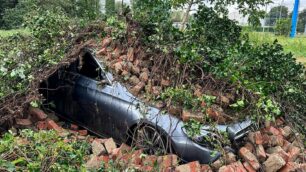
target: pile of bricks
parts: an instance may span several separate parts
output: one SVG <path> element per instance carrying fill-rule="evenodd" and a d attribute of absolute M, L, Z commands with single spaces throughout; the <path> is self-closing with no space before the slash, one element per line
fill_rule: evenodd
<path fill-rule="evenodd" d="M 306 153 L 303 144 L 298 139 L 298 135 L 294 133 L 290 127 L 285 125 L 283 118 L 277 119 L 275 123 L 267 122 L 265 127 L 259 131 L 254 132 L 250 132 L 247 138 L 247 141 L 244 146 L 239 149 L 239 153 L 240 161 L 229 161 L 227 157 L 227 165 L 220 167 L 221 159 L 213 163 L 212 166 L 218 168 L 214 168 L 215 171 L 224 172 L 230 172 L 234 171 L 249 172 L 263 171 L 268 172 L 287 172 L 302 171 L 306 171 Z"/>
<path fill-rule="evenodd" d="M 306 171 L 306 152 L 302 143 L 299 139 L 298 134 L 294 133 L 290 127 L 286 125 L 282 118 L 277 119 L 275 123 L 266 122 L 265 127 L 259 131 L 251 132 L 247 135 L 245 145 L 240 148 L 237 155 L 231 152 L 227 153 L 221 158 L 209 165 L 201 164 L 197 161 L 191 162 L 186 164 L 182 164 L 177 156 L 172 154 L 161 156 L 148 155 L 144 154 L 142 150 L 136 150 L 123 143 L 119 148 L 112 138 L 106 139 L 101 139 L 88 135 L 87 130 L 81 129 L 76 125 L 72 124 L 67 127 L 63 127 L 66 123 L 62 122 L 53 114 L 46 114 L 41 109 L 35 108 L 30 108 L 28 118 L 24 119 L 16 119 L 16 126 L 20 128 L 34 128 L 34 130 L 47 130 L 51 129 L 56 131 L 62 135 L 72 134 L 73 136 L 64 141 L 69 142 L 75 139 L 86 139 L 92 145 L 92 154 L 86 163 L 86 167 L 93 170 L 100 168 L 102 163 L 106 169 L 111 165 L 118 167 L 125 170 L 132 169 L 139 171 L 192 172 L 210 172 L 214 171 L 225 172 L 254 172 L 258 171 L 273 172 L 283 172 Z"/>
<path fill-rule="evenodd" d="M 182 172 L 191 172 L 195 171 L 202 172 L 212 172 L 211 168 L 207 165 L 201 165 L 197 161 L 182 165 L 179 165 L 179 159 L 176 155 L 172 154 L 162 156 L 148 155 L 144 154 L 142 150 L 134 150 L 130 147 L 122 143 L 120 147 L 116 147 L 116 145 L 112 138 L 108 139 L 96 139 L 91 143 L 92 147 L 93 153 L 88 161 L 86 165 L 87 169 L 91 169 L 92 170 L 100 168 L 103 163 L 106 169 L 109 168 L 111 162 L 121 169 L 124 170 L 150 171 L 162 171 L 169 172 L 173 171 Z"/>

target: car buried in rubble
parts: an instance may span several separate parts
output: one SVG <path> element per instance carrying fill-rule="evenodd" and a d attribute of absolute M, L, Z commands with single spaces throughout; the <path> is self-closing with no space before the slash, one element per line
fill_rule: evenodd
<path fill-rule="evenodd" d="M 46 104 L 61 117 L 69 121 L 77 124 L 95 134 L 102 137 L 111 137 L 115 139 L 117 143 L 125 142 L 143 150 L 149 154 L 155 154 L 174 153 L 180 157 L 183 161 L 188 162 L 197 160 L 201 163 L 210 163 L 218 159 L 222 154 L 215 150 L 211 143 L 206 142 L 201 138 L 209 137 L 219 139 L 214 130 L 209 126 L 204 126 L 201 130 L 201 134 L 195 138 L 189 138 L 184 128 L 184 123 L 180 119 L 152 106 L 148 106 L 139 99 L 131 94 L 123 84 L 114 80 L 113 76 L 110 72 L 106 71 L 102 61 L 95 57 L 95 53 L 89 49 L 84 49 L 78 59 L 68 66 L 60 68 L 45 81 L 41 83 L 40 91 L 44 96 L 46 100 Z M 220 131 L 226 132 L 232 144 L 230 145 L 237 145 L 243 138 L 250 129 L 251 123 L 250 119 L 242 122 L 225 125 L 219 125 L 215 127 Z"/>

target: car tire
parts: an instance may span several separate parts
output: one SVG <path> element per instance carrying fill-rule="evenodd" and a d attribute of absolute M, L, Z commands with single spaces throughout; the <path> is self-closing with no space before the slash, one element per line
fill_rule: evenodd
<path fill-rule="evenodd" d="M 169 144 L 167 141 L 159 131 L 154 127 L 150 125 L 142 125 L 141 127 L 137 128 L 136 129 L 133 135 L 132 145 L 135 147 L 144 151 L 144 153 L 151 155 L 164 155 L 168 153 L 169 151 Z"/>

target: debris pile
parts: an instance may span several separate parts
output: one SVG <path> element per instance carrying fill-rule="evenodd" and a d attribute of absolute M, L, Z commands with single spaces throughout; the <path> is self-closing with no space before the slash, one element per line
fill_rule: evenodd
<path fill-rule="evenodd" d="M 103 139 L 88 135 L 87 131 L 74 124 L 69 124 L 62 122 L 52 113 L 47 114 L 43 111 L 37 108 L 29 108 L 29 119 L 16 119 L 16 128 L 30 128 L 34 130 L 44 130 L 51 129 L 56 131 L 63 137 L 67 143 L 77 139 L 80 140 L 85 140 L 91 144 L 91 154 L 86 163 L 86 168 L 91 170 L 98 169 L 103 165 L 104 168 L 134 169 L 140 171 L 170 171 L 183 172 L 188 171 L 193 172 L 210 172 L 214 171 L 225 172 L 231 171 L 252 172 L 258 171 L 273 172 L 281 172 L 306 171 L 306 151 L 297 134 L 293 133 L 292 129 L 288 126 L 282 118 L 277 119 L 274 123 L 270 122 L 265 122 L 265 127 L 260 130 L 249 133 L 243 146 L 239 150 L 237 154 L 230 152 L 225 153 L 221 158 L 209 165 L 201 164 L 197 161 L 191 162 L 183 165 L 178 156 L 171 154 L 162 156 L 148 155 L 144 154 L 141 150 L 136 150 L 125 144 L 118 145 L 112 138 Z"/>
<path fill-rule="evenodd" d="M 240 97 L 234 92 L 233 85 L 229 85 L 225 81 L 217 80 L 200 70 L 196 71 L 189 69 L 188 65 L 184 64 L 180 64 L 178 60 L 173 57 L 168 55 L 147 52 L 147 48 L 137 44 L 138 41 L 128 41 L 134 43 L 123 46 L 109 37 L 105 37 L 101 43 L 98 42 L 96 55 L 106 66 L 106 68 L 111 70 L 115 75 L 115 79 L 125 84 L 125 85 L 133 95 L 139 97 L 144 101 L 154 105 L 159 108 L 166 110 L 171 114 L 179 117 L 184 121 L 194 119 L 204 123 L 206 121 L 206 117 L 220 124 L 223 124 L 237 119 L 238 114 L 230 110 L 229 106 L 237 101 Z M 175 89 L 181 89 L 181 98 L 176 98 L 172 95 L 167 96 L 163 96 L 167 89 L 172 89 L 178 93 Z M 189 86 L 184 89 L 187 84 Z"/>
<path fill-rule="evenodd" d="M 257 171 L 274 172 L 285 172 L 302 171 L 306 171 L 306 152 L 298 134 L 294 134 L 291 128 L 287 126 L 282 118 L 278 118 L 275 123 L 267 122 L 265 128 L 254 132 L 250 132 L 247 137 L 247 141 L 245 142 L 244 146 L 239 149 L 238 154 L 240 161 L 236 161 L 236 157 L 231 153 L 225 157 L 218 160 L 212 164 L 213 169 L 221 172 L 234 171 L 242 171 L 253 172 Z M 220 164 L 225 164 L 223 163 L 229 164 L 224 166 L 220 167 Z"/>

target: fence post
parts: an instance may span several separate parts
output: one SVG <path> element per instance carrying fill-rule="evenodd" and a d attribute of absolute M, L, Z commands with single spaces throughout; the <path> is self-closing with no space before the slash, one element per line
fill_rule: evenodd
<path fill-rule="evenodd" d="M 296 33 L 296 29 L 298 16 L 299 0 L 295 0 L 295 1 L 292 17 L 292 23 L 290 37 L 293 38 L 295 37 Z"/>

